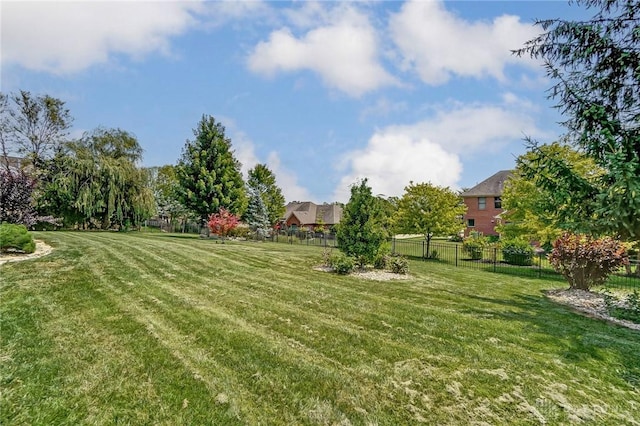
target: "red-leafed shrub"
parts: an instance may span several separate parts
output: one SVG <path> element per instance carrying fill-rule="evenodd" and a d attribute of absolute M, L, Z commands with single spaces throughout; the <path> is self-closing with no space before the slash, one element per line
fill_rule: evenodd
<path fill-rule="evenodd" d="M 35 186 L 35 181 L 22 170 L 16 171 L 0 170 L 0 223 L 5 222 L 16 224 L 23 224 L 29 228 L 37 222 L 37 214 L 32 199 Z"/>
<path fill-rule="evenodd" d="M 219 212 L 215 214 L 211 214 L 208 221 L 208 226 L 211 232 L 222 237 L 226 237 L 230 231 L 237 227 L 239 223 L 239 218 L 224 208 L 220 208 Z"/>
<path fill-rule="evenodd" d="M 570 284 L 570 288 L 575 289 L 589 290 L 592 286 L 603 284 L 612 272 L 629 261 L 625 249 L 620 241 L 609 237 L 597 238 L 579 234 L 564 233 L 554 244 L 549 259 L 555 270 L 562 274 Z"/>

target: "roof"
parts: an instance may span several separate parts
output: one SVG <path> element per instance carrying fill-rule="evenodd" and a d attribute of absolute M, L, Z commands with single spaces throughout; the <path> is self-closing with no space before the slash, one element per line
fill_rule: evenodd
<path fill-rule="evenodd" d="M 301 224 L 301 225 L 305 225 L 323 223 L 329 225 L 333 225 L 339 223 L 342 215 L 342 207 L 337 204 L 327 204 L 317 205 L 312 202 L 291 202 L 286 207 L 285 220 L 288 220 L 292 215 L 296 217 Z"/>
<path fill-rule="evenodd" d="M 461 194 L 462 197 L 497 196 L 501 196 L 503 191 L 504 182 L 512 176 L 513 172 L 510 170 L 502 170 L 488 178 Z"/>
<path fill-rule="evenodd" d="M 27 163 L 25 159 L 20 157 L 0 155 L 0 166 L 7 167 L 12 170 L 18 170 L 22 168 Z"/>

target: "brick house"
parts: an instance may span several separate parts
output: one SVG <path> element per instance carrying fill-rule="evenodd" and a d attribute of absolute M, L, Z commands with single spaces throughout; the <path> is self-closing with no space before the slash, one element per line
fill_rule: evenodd
<path fill-rule="evenodd" d="M 464 191 L 461 195 L 467 207 L 467 211 L 463 218 L 466 226 L 464 232 L 465 238 L 472 232 L 479 232 L 485 235 L 499 235 L 495 229 L 500 215 L 503 211 L 502 207 L 501 198 L 505 181 L 511 177 L 513 171 L 507 170 L 503 170 L 495 174 L 466 191 Z"/>
<path fill-rule="evenodd" d="M 318 205 L 312 202 L 299 202 L 295 201 L 287 204 L 283 221 L 287 228 L 296 228 L 307 227 L 310 231 L 321 225 L 327 230 L 340 222 L 343 210 L 339 204 L 326 204 Z"/>

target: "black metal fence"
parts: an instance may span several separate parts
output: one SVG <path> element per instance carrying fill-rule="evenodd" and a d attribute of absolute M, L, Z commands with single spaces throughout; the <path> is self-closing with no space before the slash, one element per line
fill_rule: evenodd
<path fill-rule="evenodd" d="M 267 240 L 274 242 L 292 244 L 323 247 L 330 247 L 337 248 L 337 242 L 335 233 L 324 233 L 298 230 L 296 231 L 281 231 L 273 234 Z"/>
<path fill-rule="evenodd" d="M 165 232 L 180 233 L 190 233 L 197 234 L 201 232 L 201 226 L 194 222 L 186 221 L 170 221 L 162 219 L 150 219 L 145 222 L 145 226 L 147 227 L 160 229 Z"/>
<path fill-rule="evenodd" d="M 533 256 L 519 255 L 510 255 L 507 260 L 498 246 L 492 246 L 464 252 L 462 243 L 409 240 L 393 238 L 391 242 L 391 250 L 393 254 L 400 254 L 411 258 L 450 264 L 461 267 L 506 274 L 542 278 L 558 279 L 560 276 L 549 263 L 545 252 L 534 252 Z M 607 285 L 615 287 L 623 287 L 640 288 L 640 277 L 636 275 L 629 275 L 622 269 L 619 273 L 611 275 L 608 280 Z M 637 266 L 632 265 L 632 269 L 636 270 Z"/>

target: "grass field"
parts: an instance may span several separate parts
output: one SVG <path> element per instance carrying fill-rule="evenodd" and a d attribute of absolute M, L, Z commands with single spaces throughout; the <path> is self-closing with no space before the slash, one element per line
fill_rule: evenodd
<path fill-rule="evenodd" d="M 578 315 L 545 299 L 542 290 L 566 286 L 563 282 L 509 276 L 420 261 L 411 262 L 411 280 L 377 282 L 313 271 L 311 266 L 320 262 L 321 248 L 250 242 L 221 244 L 182 235 L 56 232 L 35 234 L 56 248 L 53 253 L 40 259 L 0 265 L 0 424 L 320 424 L 538 424 L 640 424 L 640 333 Z"/>

